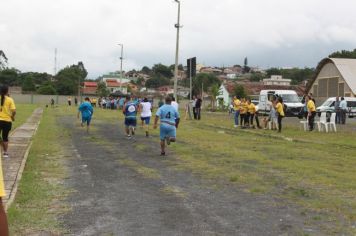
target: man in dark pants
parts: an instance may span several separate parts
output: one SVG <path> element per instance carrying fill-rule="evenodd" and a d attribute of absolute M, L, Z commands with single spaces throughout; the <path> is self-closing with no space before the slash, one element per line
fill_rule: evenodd
<path fill-rule="evenodd" d="M 308 115 L 308 119 L 309 131 L 313 131 L 314 127 L 314 119 L 316 114 L 316 110 L 314 101 L 313 101 L 309 95 L 308 97 L 307 95 L 306 100 Z"/>
<path fill-rule="evenodd" d="M 202 99 L 201 100 L 200 95 L 197 96 L 195 107 L 196 112 L 196 116 L 199 121 L 201 118 L 201 113 Z"/>
<path fill-rule="evenodd" d="M 340 106 L 340 104 L 339 97 L 336 97 L 336 100 L 334 104 L 334 109 L 336 113 L 335 123 L 338 124 L 342 123 L 341 122 Z"/>

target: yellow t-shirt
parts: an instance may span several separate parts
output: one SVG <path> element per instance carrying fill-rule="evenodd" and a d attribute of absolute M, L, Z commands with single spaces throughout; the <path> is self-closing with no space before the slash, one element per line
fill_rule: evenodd
<path fill-rule="evenodd" d="M 241 103 L 239 99 L 235 99 L 233 102 L 233 107 L 235 111 L 240 110 L 240 107 Z"/>
<path fill-rule="evenodd" d="M 243 114 L 247 113 L 248 109 L 248 104 L 245 102 L 241 102 L 241 104 L 240 113 Z"/>
<path fill-rule="evenodd" d="M 12 122 L 11 116 L 12 114 L 12 110 L 14 110 L 16 109 L 15 104 L 12 98 L 5 96 L 5 100 L 3 105 L 0 110 L 0 120 L 3 121 Z"/>
<path fill-rule="evenodd" d="M 284 116 L 285 116 L 283 107 L 282 103 L 278 102 L 276 106 L 276 111 L 277 111 L 279 115 Z"/>
<path fill-rule="evenodd" d="M 251 114 L 255 114 L 256 110 L 256 108 L 254 104 L 252 103 L 248 105 L 248 112 Z"/>
<path fill-rule="evenodd" d="M 314 102 L 311 100 L 309 100 L 307 104 L 308 113 L 309 112 L 315 112 L 316 110 Z"/>
<path fill-rule="evenodd" d="M 6 196 L 5 192 L 4 179 L 3 180 L 2 166 L 1 157 L 0 160 L 0 197 L 2 197 Z"/>

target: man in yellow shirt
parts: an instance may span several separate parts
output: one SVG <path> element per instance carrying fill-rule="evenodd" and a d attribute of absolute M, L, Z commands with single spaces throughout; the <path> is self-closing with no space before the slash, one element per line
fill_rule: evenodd
<path fill-rule="evenodd" d="M 314 120 L 316 113 L 316 109 L 314 101 L 313 101 L 309 95 L 307 96 L 306 97 L 307 108 L 308 114 L 308 119 L 309 131 L 313 131 L 314 127 Z"/>
<path fill-rule="evenodd" d="M 233 102 L 233 108 L 235 112 L 234 117 L 234 126 L 235 128 L 238 127 L 239 121 L 238 123 L 239 114 L 240 116 L 240 111 L 241 101 L 235 96 L 234 95 Z"/>
<path fill-rule="evenodd" d="M 246 125 L 247 127 L 248 122 L 248 118 L 247 113 L 248 109 L 248 105 L 245 98 L 242 98 L 241 100 L 240 117 L 241 120 L 240 121 L 241 128 L 243 123 L 245 127 Z"/>
<path fill-rule="evenodd" d="M 276 110 L 278 115 L 277 119 L 278 121 L 278 132 L 281 132 L 282 128 L 282 119 L 283 119 L 285 115 L 284 110 L 283 100 L 282 97 L 278 97 L 277 99 L 277 103 L 275 107 Z"/>

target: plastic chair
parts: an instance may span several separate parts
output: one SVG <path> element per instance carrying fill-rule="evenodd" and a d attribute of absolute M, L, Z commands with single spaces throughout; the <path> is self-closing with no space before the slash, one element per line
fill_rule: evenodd
<path fill-rule="evenodd" d="M 333 127 L 334 129 L 334 131 L 337 132 L 335 120 L 336 120 L 336 113 L 332 113 L 330 118 L 330 122 L 326 123 L 328 124 L 329 127 L 330 125 L 330 130 L 331 132 Z"/>
<path fill-rule="evenodd" d="M 308 121 L 306 120 L 302 120 L 301 122 L 300 120 L 300 125 L 303 126 L 305 132 L 306 130 L 307 132 Z"/>
<path fill-rule="evenodd" d="M 320 117 L 319 121 L 316 122 L 316 123 L 318 127 L 319 132 L 322 131 L 322 127 L 324 126 L 325 127 L 325 131 L 328 132 L 328 124 L 326 116 L 326 112 L 322 112 Z"/>

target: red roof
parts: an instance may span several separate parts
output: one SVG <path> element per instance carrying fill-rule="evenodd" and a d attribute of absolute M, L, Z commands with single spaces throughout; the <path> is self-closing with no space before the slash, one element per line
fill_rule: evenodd
<path fill-rule="evenodd" d="M 97 88 L 95 87 L 84 87 L 82 90 L 82 91 L 84 95 L 95 95 L 96 93 Z"/>
<path fill-rule="evenodd" d="M 113 82 L 107 81 L 106 82 L 107 87 L 120 87 L 120 83 L 116 82 L 117 81 Z"/>
<path fill-rule="evenodd" d="M 96 88 L 97 87 L 97 83 L 95 82 L 84 82 L 84 87 L 95 87 Z"/>

